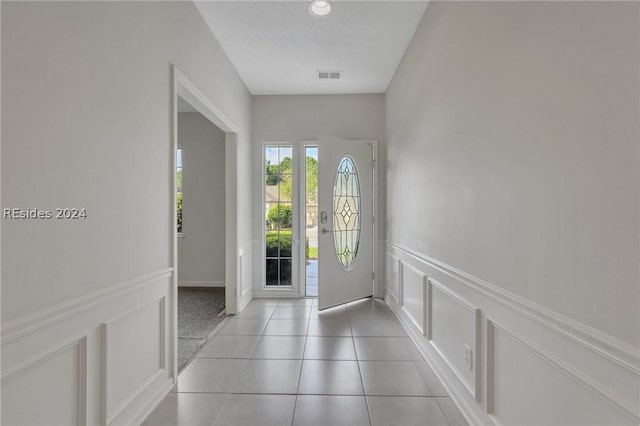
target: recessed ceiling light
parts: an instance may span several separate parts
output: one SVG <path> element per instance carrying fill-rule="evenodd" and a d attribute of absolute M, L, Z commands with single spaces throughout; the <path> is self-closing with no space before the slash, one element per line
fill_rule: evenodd
<path fill-rule="evenodd" d="M 330 14 L 332 7 L 331 2 L 327 0 L 313 0 L 309 5 L 309 10 L 312 15 L 316 17 L 325 17 Z"/>

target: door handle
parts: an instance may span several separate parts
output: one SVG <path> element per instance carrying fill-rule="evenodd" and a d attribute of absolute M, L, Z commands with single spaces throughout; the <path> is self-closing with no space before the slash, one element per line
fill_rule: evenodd
<path fill-rule="evenodd" d="M 320 214 L 320 223 L 323 224 L 327 223 L 328 217 L 327 212 L 325 211 L 321 211 Z"/>
<path fill-rule="evenodd" d="M 328 233 L 332 233 L 335 231 L 327 229 L 323 227 L 320 231 L 323 235 Z"/>

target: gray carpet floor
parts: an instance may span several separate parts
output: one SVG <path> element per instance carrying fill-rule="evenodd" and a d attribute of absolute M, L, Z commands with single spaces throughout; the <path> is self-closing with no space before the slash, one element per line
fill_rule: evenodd
<path fill-rule="evenodd" d="M 217 315 L 225 308 L 225 288 L 212 288 L 178 287 L 178 368 L 180 372 L 207 341 L 211 333 L 225 317 Z"/>

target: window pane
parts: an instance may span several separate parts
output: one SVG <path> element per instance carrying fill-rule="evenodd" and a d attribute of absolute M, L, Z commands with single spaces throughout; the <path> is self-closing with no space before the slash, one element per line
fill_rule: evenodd
<path fill-rule="evenodd" d="M 267 219 L 269 223 L 273 224 L 273 229 L 291 229 L 292 225 L 292 209 L 291 204 L 287 203 L 280 203 L 273 205 L 276 206 L 269 210 Z"/>
<path fill-rule="evenodd" d="M 349 157 L 344 157 L 339 164 L 334 185 L 333 198 L 333 213 L 334 241 L 337 257 L 344 267 L 348 269 L 352 266 L 358 251 L 360 227 L 360 191 L 358 175 L 353 160 Z"/>
<path fill-rule="evenodd" d="M 265 222 L 266 230 L 278 230 L 278 203 L 266 203 L 265 208 Z"/>
<path fill-rule="evenodd" d="M 278 259 L 266 259 L 266 285 L 278 285 Z"/>
<path fill-rule="evenodd" d="M 281 146 L 279 149 L 279 173 L 292 173 L 292 157 L 293 159 L 292 147 L 288 146 Z"/>
<path fill-rule="evenodd" d="M 292 229 L 293 213 L 292 209 L 293 189 L 292 184 L 293 150 L 291 145 L 267 145 L 265 149 L 265 167 L 264 184 L 265 206 L 265 263 L 266 285 L 270 286 L 279 285 L 292 285 L 291 263 L 293 254 L 292 245 Z"/>
<path fill-rule="evenodd" d="M 292 261 L 289 259 L 285 260 L 280 260 L 280 285 L 291 285 L 292 281 L 291 276 L 292 278 Z"/>
<path fill-rule="evenodd" d="M 305 227 L 308 228 L 314 227 L 317 225 L 318 217 L 317 219 L 318 213 L 318 209 L 316 205 L 307 205 L 306 210 L 306 222 Z"/>
<path fill-rule="evenodd" d="M 270 166 L 272 166 L 272 170 L 277 170 L 277 166 L 279 162 L 278 146 L 265 146 L 265 170 L 268 171 Z"/>
<path fill-rule="evenodd" d="M 280 257 L 292 257 L 292 236 L 290 230 L 281 230 L 279 234 L 280 252 Z"/>
<path fill-rule="evenodd" d="M 285 174 L 279 175 L 278 192 L 280 202 L 292 202 L 292 193 L 293 189 L 292 180 L 292 175 Z"/>
<path fill-rule="evenodd" d="M 266 251 L 266 257 L 279 257 L 279 236 L 277 230 L 271 230 L 266 232 L 266 239 L 265 243 Z"/>
<path fill-rule="evenodd" d="M 317 148 L 312 148 L 315 152 L 315 157 L 309 154 L 313 152 L 311 148 L 307 148 L 307 153 L 305 169 L 305 177 L 306 199 L 306 204 L 317 204 L 317 166 L 318 168 L 317 159 Z"/>

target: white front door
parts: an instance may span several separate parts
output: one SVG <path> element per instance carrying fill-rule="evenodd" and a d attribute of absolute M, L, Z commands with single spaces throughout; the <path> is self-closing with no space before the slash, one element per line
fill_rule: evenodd
<path fill-rule="evenodd" d="M 320 136 L 318 140 L 318 207 L 319 211 L 318 272 L 318 308 L 323 309 L 373 295 L 374 248 L 374 155 L 375 143 L 371 141 L 349 140 Z"/>

